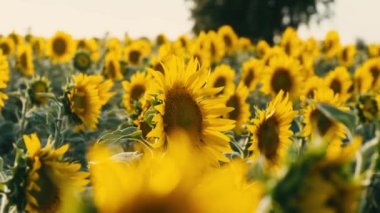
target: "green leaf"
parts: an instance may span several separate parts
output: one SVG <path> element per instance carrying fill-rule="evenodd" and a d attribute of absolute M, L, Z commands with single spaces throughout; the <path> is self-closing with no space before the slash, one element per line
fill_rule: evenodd
<path fill-rule="evenodd" d="M 141 131 L 137 129 L 138 128 L 131 126 L 133 127 L 129 127 L 122 129 L 121 129 L 106 133 L 98 139 L 97 143 L 106 143 L 111 144 L 116 143 L 123 139 L 134 139 L 138 138 L 139 135 L 141 135 Z"/>
<path fill-rule="evenodd" d="M 317 109 L 330 119 L 337 121 L 345 125 L 351 132 L 352 133 L 354 132 L 356 125 L 356 117 L 352 112 L 348 111 L 342 111 L 332 106 L 327 104 L 326 104 L 321 103 L 317 104 Z"/>

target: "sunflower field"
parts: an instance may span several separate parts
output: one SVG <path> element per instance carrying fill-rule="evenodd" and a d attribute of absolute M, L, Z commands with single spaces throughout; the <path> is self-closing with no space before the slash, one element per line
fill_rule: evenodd
<path fill-rule="evenodd" d="M 264 41 L 252 42 L 247 38 L 237 36 L 230 26 L 222 26 L 216 31 L 202 32 L 196 36 L 183 35 L 172 41 L 162 33 L 154 39 L 126 37 L 122 39 L 106 35 L 102 38 L 73 38 L 70 34 L 60 31 L 48 38 L 30 34 L 22 35 L 14 32 L 0 38 L 0 212 L 72 212 L 190 213 L 307 212 L 380 212 L 380 44 L 342 44 L 337 32 L 331 31 L 320 41 L 314 38 L 302 39 L 293 28 L 287 28 L 272 46 Z"/>

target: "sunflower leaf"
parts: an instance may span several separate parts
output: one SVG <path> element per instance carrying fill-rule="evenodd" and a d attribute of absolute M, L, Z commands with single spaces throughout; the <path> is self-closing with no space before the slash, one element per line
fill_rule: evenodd
<path fill-rule="evenodd" d="M 97 143 L 107 143 L 111 144 L 116 143 L 123 139 L 134 138 L 136 138 L 136 134 L 138 134 L 139 130 L 135 127 L 131 126 L 133 127 L 128 127 L 123 129 L 119 129 L 111 132 L 106 133 L 98 139 Z"/>
<path fill-rule="evenodd" d="M 342 111 L 332 106 L 327 104 L 319 103 L 317 106 L 318 110 L 321 112 L 326 116 L 331 119 L 339 122 L 345 125 L 350 131 L 352 133 L 354 132 L 356 123 L 356 117 L 352 112 L 348 112 Z"/>

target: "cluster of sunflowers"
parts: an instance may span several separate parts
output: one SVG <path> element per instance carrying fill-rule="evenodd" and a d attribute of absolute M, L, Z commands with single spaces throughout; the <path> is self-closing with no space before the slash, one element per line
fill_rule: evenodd
<path fill-rule="evenodd" d="M 286 29 L 273 46 L 262 40 L 254 44 L 249 39 L 237 36 L 230 26 L 222 26 L 216 31 L 203 32 L 192 38 L 184 35 L 172 41 L 162 34 L 152 41 L 146 38 L 132 39 L 127 34 L 123 40 L 114 37 L 75 39 L 65 32 L 58 32 L 49 39 L 28 34 L 24 36 L 14 33 L 0 37 L 0 212 L 211 212 L 379 212 L 380 188 L 380 45 L 374 44 L 341 45 L 338 32 L 330 31 L 322 42 L 312 38 L 304 40 L 291 28 Z"/>

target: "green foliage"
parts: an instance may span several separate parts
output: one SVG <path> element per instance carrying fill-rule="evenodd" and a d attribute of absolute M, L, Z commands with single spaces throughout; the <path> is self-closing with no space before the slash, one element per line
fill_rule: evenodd
<path fill-rule="evenodd" d="M 198 33 L 203 30 L 214 30 L 221 26 L 226 24 L 231 25 L 240 36 L 245 36 L 255 40 L 260 39 L 264 39 L 271 42 L 275 34 L 283 31 L 287 25 L 296 28 L 301 24 L 309 22 L 313 16 L 319 21 L 332 15 L 331 5 L 335 0 L 192 0 L 194 4 L 192 10 L 192 17 L 195 21 L 193 28 L 194 33 Z M 317 7 L 323 5 L 326 9 L 324 13 L 320 13 Z"/>

